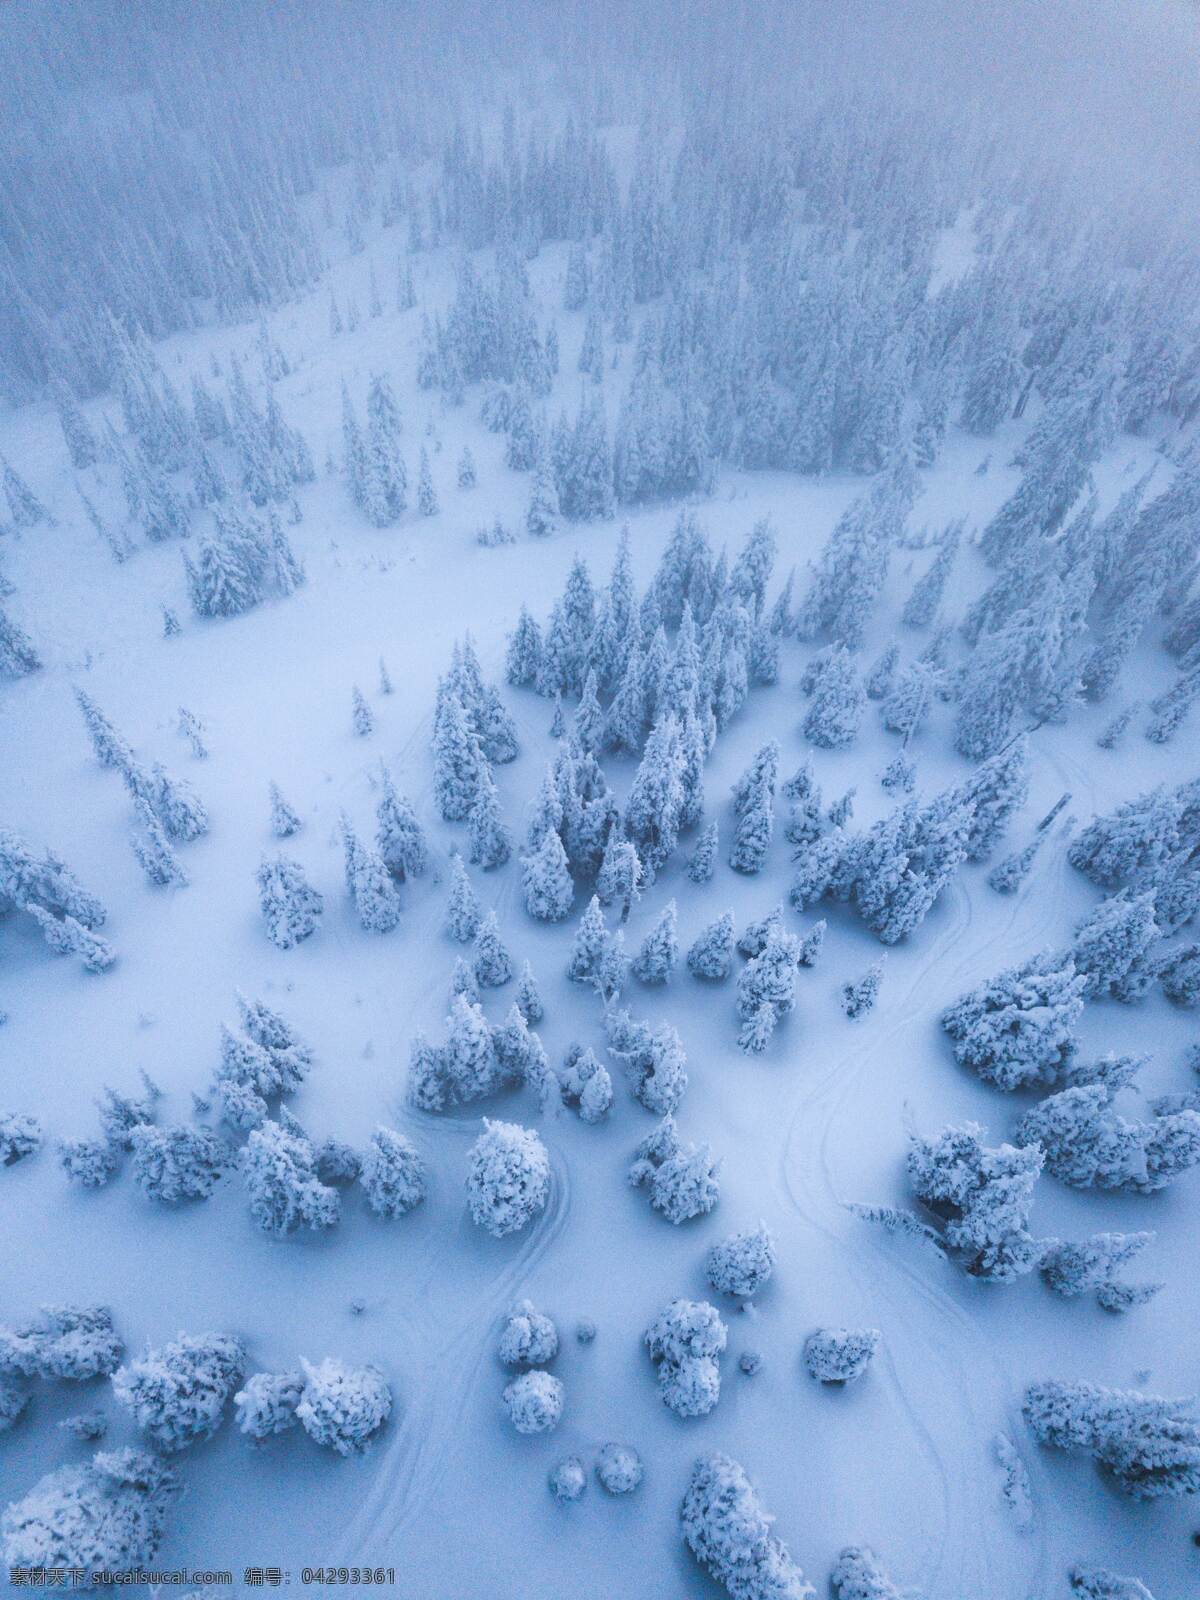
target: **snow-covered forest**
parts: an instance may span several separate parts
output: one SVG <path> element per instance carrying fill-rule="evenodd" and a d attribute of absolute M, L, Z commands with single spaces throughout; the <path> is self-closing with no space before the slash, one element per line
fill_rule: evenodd
<path fill-rule="evenodd" d="M 184 1573 L 162 1592 L 217 1596 L 265 1586 L 380 1585 L 409 1600 L 806 1600 L 1184 1600 L 1200 1590 L 1200 742 L 1200 17 L 1184 0 L 706 0 L 651 10 L 632 1 L 14 0 L 0 12 L 0 1580 L 38 1589 L 71 1572 Z"/>

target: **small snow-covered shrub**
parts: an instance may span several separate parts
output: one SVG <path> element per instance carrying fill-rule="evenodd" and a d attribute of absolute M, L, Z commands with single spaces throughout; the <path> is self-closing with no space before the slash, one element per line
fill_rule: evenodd
<path fill-rule="evenodd" d="M 167 1508 L 181 1489 L 179 1478 L 162 1461 L 143 1451 L 125 1449 L 97 1454 L 88 1465 L 66 1466 L 41 1478 L 29 1493 L 8 1507 L 0 1520 L 0 1540 L 6 1565 L 76 1568 L 88 1570 L 127 1570 L 149 1562 L 159 1547 Z"/>
<path fill-rule="evenodd" d="M 147 1197 L 165 1204 L 207 1198 L 234 1159 L 232 1150 L 210 1130 L 184 1125 L 161 1127 L 146 1122 L 133 1130 L 133 1169 L 136 1182 Z"/>
<path fill-rule="evenodd" d="M 1087 1450 L 1112 1474 L 1122 1491 L 1137 1499 L 1182 1495 L 1200 1491 L 1200 1429 L 1193 1400 L 1176 1401 L 1132 1391 L 1110 1389 L 1089 1383 L 1049 1380 L 1029 1386 L 1022 1409 L 1027 1423 L 1040 1442 L 1062 1450 Z"/>
<path fill-rule="evenodd" d="M 761 1370 L 763 1359 L 761 1353 L 755 1350 L 745 1350 L 740 1355 L 738 1364 L 741 1372 L 747 1376 L 754 1376 Z"/>
<path fill-rule="evenodd" d="M 793 1561 L 786 1546 L 770 1532 L 772 1519 L 762 1507 L 742 1467 L 723 1453 L 715 1452 L 697 1459 L 680 1510 L 683 1539 L 699 1563 L 737 1600 L 815 1600 L 815 1593 Z"/>
<path fill-rule="evenodd" d="M 177 1451 L 214 1433 L 222 1420 L 225 1406 L 245 1371 L 245 1351 L 240 1341 L 232 1336 L 207 1334 L 196 1336 L 182 1335 L 157 1351 L 153 1350 L 113 1373 L 113 1396 L 132 1413 L 136 1425 L 164 1451 Z"/>
<path fill-rule="evenodd" d="M 873 1552 L 866 1547 L 848 1547 L 842 1551 L 831 1573 L 831 1584 L 835 1600 L 902 1600 L 901 1591 L 893 1585 Z"/>
<path fill-rule="evenodd" d="M 318 1365 L 302 1362 L 305 1382 L 302 1396 L 296 1410 L 297 1418 L 312 1440 L 343 1456 L 362 1451 L 369 1440 L 386 1421 L 392 1410 L 391 1392 L 382 1374 L 372 1366 L 352 1368 L 333 1358 L 327 1358 Z"/>
<path fill-rule="evenodd" d="M 499 1344 L 499 1355 L 502 1362 L 509 1367 L 534 1367 L 546 1365 L 554 1359 L 559 1349 L 558 1333 L 553 1321 L 534 1306 L 532 1302 L 525 1300 L 518 1304 L 507 1320 Z"/>
<path fill-rule="evenodd" d="M 719 1291 L 744 1299 L 751 1299 L 771 1276 L 776 1262 L 776 1244 L 773 1236 L 764 1223 L 757 1227 L 734 1234 L 710 1247 L 706 1260 L 706 1274 L 711 1285 Z"/>
<path fill-rule="evenodd" d="M 305 1382 L 304 1374 L 301 1370 L 281 1373 L 260 1372 L 253 1374 L 234 1397 L 236 1421 L 240 1431 L 257 1440 L 262 1440 L 293 1428 L 298 1423 L 297 1410 L 303 1394 Z"/>
<path fill-rule="evenodd" d="M 387 1218 L 402 1216 L 419 1204 L 425 1198 L 427 1183 L 425 1164 L 409 1139 L 381 1125 L 372 1136 L 361 1166 L 361 1184 L 369 1206 L 376 1215 Z"/>
<path fill-rule="evenodd" d="M 549 1489 L 560 1504 L 572 1503 L 579 1500 L 585 1492 L 587 1484 L 587 1475 L 583 1463 L 578 1456 L 570 1456 L 555 1465 L 548 1477 Z"/>
<path fill-rule="evenodd" d="M 564 1390 L 561 1381 L 547 1372 L 535 1369 L 524 1373 L 513 1379 L 504 1389 L 502 1399 L 513 1426 L 517 1432 L 526 1435 L 549 1431 L 555 1428 L 560 1420 L 563 1406 Z"/>
<path fill-rule="evenodd" d="M 881 1338 L 879 1331 L 874 1329 L 851 1330 L 822 1327 L 811 1334 L 805 1342 L 804 1357 L 811 1376 L 821 1382 L 843 1384 L 858 1378 L 865 1372 L 878 1348 Z"/>
<path fill-rule="evenodd" d="M 546 1206 L 550 1188 L 550 1162 L 545 1148 L 536 1132 L 517 1125 L 484 1119 L 484 1131 L 473 1145 L 468 1157 L 467 1193 L 472 1220 L 499 1239 L 523 1228 Z"/>
<path fill-rule="evenodd" d="M 81 1442 L 93 1442 L 103 1437 L 107 1431 L 108 1419 L 102 1411 L 95 1410 L 88 1412 L 76 1414 L 60 1421 L 57 1426 Z"/>
<path fill-rule="evenodd" d="M 643 1480 L 644 1471 L 640 1456 L 632 1447 L 611 1442 L 604 1445 L 598 1454 L 595 1470 L 599 1483 L 609 1494 L 618 1495 L 634 1492 Z"/>
<path fill-rule="evenodd" d="M 720 1392 L 720 1372 L 717 1358 L 726 1346 L 727 1332 L 716 1308 L 706 1302 L 694 1302 L 677 1299 L 667 1307 L 645 1332 L 644 1339 L 652 1361 L 657 1362 L 660 1393 L 665 1405 L 681 1417 L 705 1415 L 718 1403 Z"/>
<path fill-rule="evenodd" d="M 0 1376 L 21 1376 L 60 1380 L 84 1381 L 112 1374 L 119 1364 L 124 1346 L 113 1325 L 111 1312 L 104 1306 L 44 1305 L 37 1320 L 12 1328 L 0 1328 Z"/>
<path fill-rule="evenodd" d="M 38 1119 L 30 1114 L 11 1113 L 0 1113 L 0 1165 L 9 1166 L 37 1151 L 43 1142 L 42 1128 Z"/>
<path fill-rule="evenodd" d="M 271 1121 L 252 1131 L 241 1153 L 241 1164 L 250 1200 L 251 1217 L 265 1231 L 281 1237 L 302 1227 L 321 1229 L 335 1225 L 340 1218 L 340 1197 L 336 1190 L 320 1182 L 315 1171 L 315 1153 L 309 1141 L 284 1129 L 280 1123 Z"/>
<path fill-rule="evenodd" d="M 98 1188 L 107 1184 L 116 1173 L 120 1159 L 119 1150 L 103 1138 L 68 1138 L 60 1141 L 59 1148 L 60 1164 L 70 1180 L 85 1188 Z"/>

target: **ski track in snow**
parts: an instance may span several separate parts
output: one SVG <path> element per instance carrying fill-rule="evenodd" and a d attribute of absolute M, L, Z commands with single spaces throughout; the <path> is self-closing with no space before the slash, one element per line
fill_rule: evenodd
<path fill-rule="evenodd" d="M 438 1342 L 438 1353 L 410 1401 L 402 1394 L 403 1419 L 373 1463 L 373 1489 L 343 1537 L 349 1555 L 371 1549 L 393 1549 L 395 1537 L 444 1480 L 448 1453 L 465 1413 L 480 1395 L 479 1373 L 494 1347 L 499 1319 L 518 1296 L 519 1287 L 562 1234 L 571 1210 L 571 1189 L 566 1164 L 552 1152 L 553 1184 L 547 1208 L 522 1238 L 517 1252 L 466 1309 L 447 1336 L 443 1319 L 430 1309 L 426 1332 Z M 421 1303 L 430 1308 L 430 1300 L 422 1294 Z"/>
<path fill-rule="evenodd" d="M 873 1251 L 869 1272 L 844 1244 L 845 1208 L 837 1190 L 831 1151 L 837 1148 L 837 1123 L 866 1071 L 879 1056 L 902 1057 L 906 1036 L 928 1020 L 928 984 L 950 951 L 960 947 L 976 921 L 973 882 L 959 875 L 949 890 L 953 919 L 928 949 L 896 1008 L 886 1013 L 886 1030 L 877 1028 L 873 1039 L 836 1060 L 815 1083 L 807 1082 L 792 1110 L 782 1146 L 780 1173 L 785 1196 L 804 1221 L 837 1248 L 849 1276 L 881 1304 L 884 1337 L 882 1366 L 920 1448 L 936 1473 L 941 1497 L 937 1556 L 925 1579 L 931 1594 L 1013 1600 L 996 1547 L 992 1485 L 975 1454 L 945 1441 L 986 1440 L 997 1401 L 1006 1416 L 1018 1406 L 1015 1381 L 979 1328 L 930 1274 L 948 1269 L 930 1257 L 918 1267 L 906 1261 L 900 1241 L 889 1247 L 864 1225 L 862 1247 Z M 1030 938 L 1041 937 L 1043 924 L 1053 921 L 1059 895 L 1047 890 L 1035 870 L 987 936 L 949 970 L 950 981 L 961 990 L 992 970 L 996 946 L 1006 946 L 1031 899 L 1042 909 Z M 1027 1593 L 1043 1592 L 1049 1555 L 1039 1521 L 1037 1543 L 1018 1535 L 1011 1542 L 1019 1557 L 1030 1563 L 1025 1579 Z M 968 1425 L 934 1435 L 924 1416 L 965 1418 Z M 981 1381 L 990 1373 L 990 1400 L 980 1400 Z M 1066 870 L 1065 855 L 1055 852 L 1057 874 Z M 915 1341 L 897 1337 L 911 1329 Z"/>

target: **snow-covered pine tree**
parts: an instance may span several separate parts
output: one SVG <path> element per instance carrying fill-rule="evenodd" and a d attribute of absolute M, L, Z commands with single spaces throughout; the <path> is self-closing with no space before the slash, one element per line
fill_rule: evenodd
<path fill-rule="evenodd" d="M 324 907 L 323 896 L 309 884 L 299 863 L 281 854 L 273 858 L 264 859 L 256 875 L 261 911 L 267 926 L 268 937 L 281 949 L 289 949 L 312 934 L 318 926 Z"/>
<path fill-rule="evenodd" d="M 445 914 L 445 927 L 451 938 L 460 943 L 468 943 L 474 939 L 481 920 L 480 908 L 461 856 L 456 853 L 452 859 L 450 887 Z"/>
<path fill-rule="evenodd" d="M 498 987 L 509 981 L 512 975 L 512 960 L 500 937 L 497 914 L 494 910 L 489 912 L 482 922 L 475 937 L 474 956 L 474 973 L 479 984 L 484 987 Z"/>
<path fill-rule="evenodd" d="M 732 967 L 734 944 L 734 921 L 732 911 L 726 911 L 699 934 L 687 953 L 687 969 L 698 978 L 719 981 L 727 977 Z"/>
<path fill-rule="evenodd" d="M 632 964 L 633 973 L 643 983 L 655 985 L 668 982 L 678 960 L 677 913 L 674 899 L 667 903 L 655 924 L 647 934 Z"/>

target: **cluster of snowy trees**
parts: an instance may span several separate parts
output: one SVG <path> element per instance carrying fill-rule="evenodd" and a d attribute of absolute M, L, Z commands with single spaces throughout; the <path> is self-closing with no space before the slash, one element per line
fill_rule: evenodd
<path fill-rule="evenodd" d="M 361 1453 L 392 1413 L 393 1397 L 384 1376 L 375 1366 L 352 1367 L 333 1357 L 314 1364 L 302 1359 L 299 1369 L 280 1373 L 258 1372 L 250 1376 L 234 1397 L 239 1431 L 260 1442 L 300 1425 L 314 1442 L 342 1456 Z"/>
<path fill-rule="evenodd" d="M 464 969 L 474 992 L 459 992 L 453 995 L 445 1041 L 435 1046 L 422 1034 L 415 1035 L 410 1048 L 408 1098 L 418 1109 L 435 1112 L 488 1097 L 503 1089 L 525 1084 L 532 1088 L 542 1109 L 558 1097 L 558 1084 L 538 1034 L 529 1028 L 521 1001 L 514 1002 L 501 1025 L 491 1025 L 483 1014 L 475 987 L 481 966 L 486 980 L 490 974 L 485 962 L 489 943 L 483 940 L 475 971 Z M 529 973 L 524 995 L 536 997 L 536 988 Z"/>
<path fill-rule="evenodd" d="M 105 924 L 107 913 L 101 902 L 81 885 L 66 864 L 49 849 L 39 856 L 16 833 L 0 829 L 0 917 L 16 912 L 26 913 L 37 923 L 48 946 L 57 954 L 76 954 L 89 972 L 103 972 L 116 961 L 116 950 L 96 931 Z"/>
<path fill-rule="evenodd" d="M 675 1226 L 706 1214 L 718 1203 L 720 1192 L 718 1177 L 720 1164 L 707 1144 L 696 1146 L 679 1139 L 672 1116 L 668 1113 L 637 1146 L 628 1175 L 632 1187 L 647 1187 L 651 1206 Z"/>
<path fill-rule="evenodd" d="M 209 818 L 202 801 L 188 782 L 167 772 L 159 762 L 146 767 L 138 758 L 135 750 L 113 725 L 92 697 L 78 687 L 74 693 L 98 764 L 119 773 L 133 801 L 137 823 L 130 836 L 130 846 L 149 883 L 155 886 L 185 885 L 189 879 L 174 846 L 193 841 L 208 832 Z"/>

